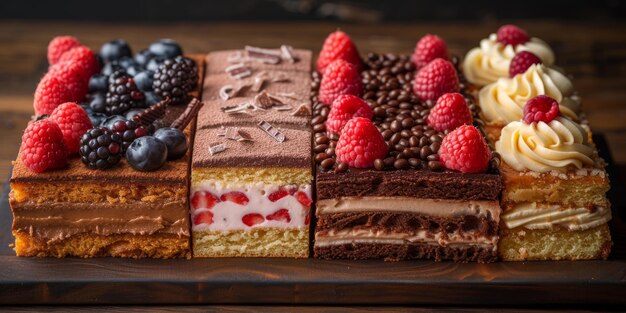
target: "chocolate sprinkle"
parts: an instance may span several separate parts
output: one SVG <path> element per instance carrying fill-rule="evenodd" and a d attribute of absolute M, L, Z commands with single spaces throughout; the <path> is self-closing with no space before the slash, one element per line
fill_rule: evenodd
<path fill-rule="evenodd" d="M 171 98 L 166 98 L 158 103 L 147 108 L 144 111 L 140 112 L 133 117 L 133 121 L 145 127 L 151 125 L 155 121 L 165 115 L 167 107 L 171 102 Z"/>
<path fill-rule="evenodd" d="M 195 117 L 204 104 L 205 103 L 194 97 L 189 103 L 182 114 L 169 126 L 180 130 L 184 130 L 187 126 Z"/>

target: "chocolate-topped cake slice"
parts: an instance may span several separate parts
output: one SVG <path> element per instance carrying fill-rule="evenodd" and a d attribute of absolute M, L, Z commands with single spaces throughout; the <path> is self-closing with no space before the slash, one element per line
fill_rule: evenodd
<path fill-rule="evenodd" d="M 309 122 L 311 114 L 310 95 L 310 51 L 292 49 L 284 45 L 279 49 L 262 49 L 250 46 L 242 50 L 216 51 L 206 56 L 207 72 L 203 89 L 203 99 L 206 104 L 199 113 L 195 140 L 191 179 L 191 204 L 193 249 L 195 257 L 308 257 L 308 251 L 312 177 Z"/>
<path fill-rule="evenodd" d="M 443 260 L 493 262 L 497 260 L 498 225 L 500 214 L 499 198 L 502 188 L 502 182 L 481 132 L 472 123 L 478 125 L 473 119 L 471 99 L 458 84 L 457 71 L 451 62 L 441 59 L 432 60 L 419 71 L 408 56 L 370 53 L 363 64 L 350 64 L 340 59 L 329 63 L 325 59 L 333 56 L 327 50 L 328 42 L 347 35 L 339 32 L 330 35 L 320 55 L 317 66 L 328 63 L 323 74 L 313 73 L 313 102 L 314 158 L 316 165 L 317 224 L 315 230 L 314 253 L 318 259 L 359 259 L 382 258 L 389 260 L 424 258 Z"/>
<path fill-rule="evenodd" d="M 133 123 L 123 119 L 118 123 L 105 123 L 107 128 L 100 128 L 98 119 L 103 115 L 92 110 L 99 110 L 95 104 L 79 115 L 88 113 L 93 128 L 78 134 L 76 145 L 80 144 L 80 153 L 69 154 L 59 168 L 41 170 L 32 166 L 31 150 L 25 151 L 38 138 L 23 140 L 22 147 L 15 163 L 10 183 L 11 190 L 9 199 L 14 218 L 15 251 L 18 256 L 81 257 L 100 257 L 105 256 L 138 258 L 145 257 L 162 258 L 191 257 L 188 205 L 188 187 L 191 153 L 184 141 L 192 139 L 195 117 L 186 104 L 193 97 L 199 97 L 200 91 L 193 87 L 202 84 L 204 57 L 192 56 L 188 59 L 170 57 L 161 66 L 164 72 L 166 67 L 178 67 L 172 73 L 181 77 L 194 78 L 193 82 L 186 85 L 177 85 L 183 92 L 192 87 L 187 97 L 177 92 L 179 103 L 173 103 L 174 96 L 152 106 L 133 118 Z M 120 94 L 132 92 L 132 103 L 140 107 L 150 106 L 146 96 L 149 92 L 139 91 L 137 86 L 142 84 L 136 75 L 134 80 L 122 69 L 105 60 L 109 66 L 118 68 L 113 79 L 103 81 L 104 87 L 90 87 L 93 100 L 109 85 Z M 106 105 L 110 114 L 115 107 L 123 115 L 121 108 L 128 108 L 128 98 L 118 98 L 111 92 L 103 95 L 111 100 Z M 54 112 L 51 117 L 32 122 L 26 130 L 25 139 L 29 131 L 40 126 L 76 122 L 70 119 L 54 119 Z M 106 44 L 108 53 L 115 47 L 120 53 L 129 47 L 121 39 Z M 61 79 L 54 64 L 46 77 Z M 165 128 L 154 131 L 155 128 L 171 125 L 180 129 Z M 172 47 L 176 44 L 169 39 L 166 44 Z M 95 80 L 106 76 L 98 74 L 93 76 Z M 131 162 L 126 151 L 134 153 Z M 36 111 L 41 100 L 35 98 Z M 135 71 L 144 67 L 136 65 Z M 72 67 L 78 63 L 66 63 Z M 121 56 L 103 55 L 112 58 Z"/>

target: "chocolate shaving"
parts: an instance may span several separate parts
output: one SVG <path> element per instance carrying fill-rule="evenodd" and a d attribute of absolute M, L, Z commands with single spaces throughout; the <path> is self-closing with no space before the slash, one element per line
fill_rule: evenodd
<path fill-rule="evenodd" d="M 218 145 L 209 146 L 208 151 L 211 156 L 212 156 L 218 153 L 225 151 L 226 147 L 222 144 L 216 144 Z"/>
<path fill-rule="evenodd" d="M 275 106 L 283 106 L 287 104 L 283 103 L 279 98 L 274 97 L 265 91 L 264 91 L 254 97 L 254 104 L 258 107 L 263 109 L 267 109 L 272 107 Z"/>
<path fill-rule="evenodd" d="M 259 75 L 258 75 L 254 77 L 254 82 L 251 88 L 251 90 L 255 92 L 259 92 L 262 88 L 265 82 L 265 78 Z"/>
<path fill-rule="evenodd" d="M 248 102 L 244 102 L 238 105 L 223 107 L 220 109 L 225 113 L 229 114 L 240 113 L 244 113 L 246 110 L 255 108 L 255 106 Z"/>
<path fill-rule="evenodd" d="M 219 92 L 219 95 L 221 99 L 225 101 L 235 97 L 245 88 L 251 86 L 248 84 L 238 84 L 234 86 L 230 85 L 226 85 L 221 88 Z"/>
<path fill-rule="evenodd" d="M 296 56 L 292 46 L 288 45 L 281 45 L 280 50 L 281 50 L 282 58 L 287 60 L 291 63 L 295 63 L 297 61 L 297 57 Z"/>
<path fill-rule="evenodd" d="M 242 61 L 243 55 L 244 54 L 240 51 L 237 51 L 227 56 L 227 60 L 229 63 L 233 63 Z"/>
<path fill-rule="evenodd" d="M 278 73 L 278 75 L 271 78 L 271 81 L 274 82 L 289 82 L 290 80 L 287 74 L 283 73 Z"/>
<path fill-rule="evenodd" d="M 253 141 L 252 137 L 246 132 L 242 130 L 238 129 L 237 131 L 239 136 L 240 137 L 236 140 L 241 142 L 244 141 Z"/>
<path fill-rule="evenodd" d="M 262 121 L 257 124 L 260 129 L 261 129 L 271 137 L 279 143 L 280 143 L 284 142 L 286 138 L 285 138 L 284 134 L 274 127 L 269 123 L 265 121 Z"/>
<path fill-rule="evenodd" d="M 225 138 L 233 140 L 237 140 L 238 136 L 238 128 L 234 127 L 227 127 L 225 133 Z"/>
<path fill-rule="evenodd" d="M 155 121 L 165 115 L 167 107 L 171 102 L 171 98 L 166 98 L 158 103 L 147 108 L 144 111 L 140 112 L 133 117 L 133 121 L 142 126 L 146 127 L 150 125 Z"/>
<path fill-rule="evenodd" d="M 278 111 L 289 111 L 293 109 L 294 108 L 290 105 L 286 104 L 285 105 L 279 106 L 274 107 L 275 110 Z"/>
<path fill-rule="evenodd" d="M 178 130 L 184 130 L 197 114 L 204 104 L 205 103 L 194 97 L 189 103 L 183 112 L 169 127 L 180 129 Z"/>
<path fill-rule="evenodd" d="M 227 139 L 233 140 L 241 142 L 246 141 L 253 141 L 251 136 L 247 133 L 236 127 L 230 127 L 224 128 L 223 126 L 218 130 L 217 135 L 221 137 L 225 137 Z"/>
<path fill-rule="evenodd" d="M 311 116 L 311 110 L 308 104 L 304 103 L 306 104 L 302 104 L 290 115 L 295 116 L 299 116 L 306 117 Z"/>
<path fill-rule="evenodd" d="M 297 94 L 293 92 L 286 93 L 284 92 L 279 92 L 281 93 L 277 93 L 274 95 L 279 96 L 285 98 L 296 100 L 298 99 L 297 96 Z"/>
<path fill-rule="evenodd" d="M 276 64 L 280 63 L 281 59 L 281 54 L 273 50 L 265 49 L 257 47 L 247 46 L 246 45 L 245 49 L 248 59 L 259 62 L 269 64 Z"/>
<path fill-rule="evenodd" d="M 251 75 L 252 73 L 249 67 L 247 66 L 243 63 L 238 63 L 228 66 L 225 70 L 225 72 L 229 74 L 232 78 L 237 79 L 242 79 L 247 77 Z"/>

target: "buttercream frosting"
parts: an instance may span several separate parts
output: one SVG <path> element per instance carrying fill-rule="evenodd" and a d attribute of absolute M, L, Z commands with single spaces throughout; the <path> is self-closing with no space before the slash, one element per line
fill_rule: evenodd
<path fill-rule="evenodd" d="M 502 219 L 507 228 L 523 227 L 529 229 L 549 229 L 555 227 L 562 227 L 572 231 L 580 231 L 592 228 L 608 222 L 611 218 L 611 212 L 610 208 L 604 207 L 596 207 L 592 210 L 588 208 L 578 207 L 563 208 L 559 205 L 555 204 L 539 204 L 535 202 L 529 203 L 520 203 L 516 204 L 502 215 Z"/>

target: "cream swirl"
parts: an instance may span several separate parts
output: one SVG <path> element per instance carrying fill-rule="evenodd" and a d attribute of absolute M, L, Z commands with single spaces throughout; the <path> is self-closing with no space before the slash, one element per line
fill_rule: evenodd
<path fill-rule="evenodd" d="M 588 134 L 580 125 L 565 117 L 560 116 L 548 123 L 542 122 L 536 122 L 529 124 L 520 121 L 512 122 L 502 129 L 500 139 L 495 143 L 496 150 L 507 164 L 518 171 L 528 170 L 543 173 L 555 170 L 563 172 L 567 171 L 569 167 L 581 168 L 593 165 L 592 155 L 594 150 L 588 142 Z"/>
<path fill-rule="evenodd" d="M 507 229 L 512 229 L 518 227 L 523 227 L 529 229 L 549 229 L 553 227 L 562 227 L 571 231 L 579 231 L 589 229 L 607 223 L 612 218 L 610 208 L 604 207 L 597 207 L 593 210 L 582 207 L 561 208 L 560 205 L 550 204 L 538 204 L 534 202 L 530 203 L 523 203 L 517 204 L 512 208 L 503 213 L 501 217 Z"/>
<path fill-rule="evenodd" d="M 501 78 L 495 83 L 485 86 L 480 90 L 478 103 L 481 109 L 481 116 L 488 124 L 503 125 L 522 119 L 523 115 L 523 108 L 528 101 L 532 98 L 539 95 L 546 95 L 556 100 L 560 105 L 560 109 L 562 114 L 576 120 L 578 119 L 577 114 L 580 107 L 580 101 L 578 97 L 574 95 L 574 89 L 570 80 L 559 72 L 540 64 L 536 64 L 529 67 L 526 72 L 517 75 L 512 78 Z"/>
<path fill-rule="evenodd" d="M 465 57 L 463 64 L 463 69 L 465 76 L 470 83 L 480 86 L 484 86 L 498 80 L 498 78 L 509 76 L 509 69 L 510 63 L 517 52 L 524 51 L 532 52 L 542 60 L 543 64 L 552 65 L 555 59 L 553 52 L 547 43 L 537 38 L 532 38 L 526 43 L 515 46 L 498 43 L 496 34 L 491 34 L 488 38 L 481 40 L 480 46 L 469 51 Z"/>

